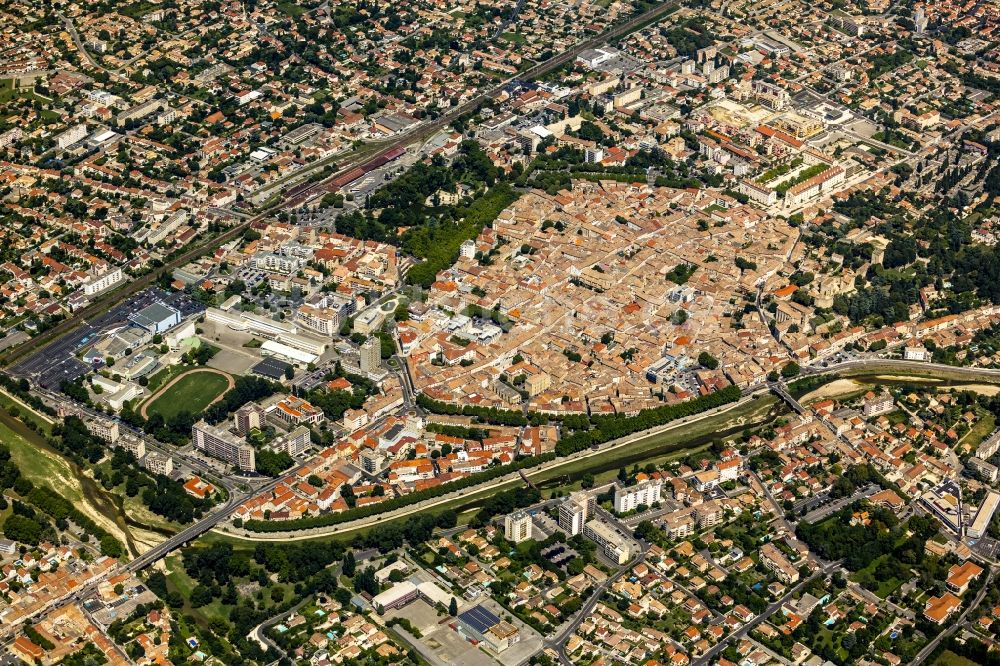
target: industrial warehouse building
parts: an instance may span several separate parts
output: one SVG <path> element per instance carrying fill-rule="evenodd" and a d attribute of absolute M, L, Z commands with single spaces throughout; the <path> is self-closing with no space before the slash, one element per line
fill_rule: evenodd
<path fill-rule="evenodd" d="M 129 316 L 129 321 L 153 335 L 162 333 L 178 325 L 181 320 L 181 313 L 177 309 L 158 301 Z"/>
<path fill-rule="evenodd" d="M 474 640 L 484 642 L 497 653 L 502 652 L 520 640 L 520 635 L 517 627 L 508 622 L 502 620 L 494 613 L 482 605 L 478 605 L 458 615 L 460 631 L 468 637 Z"/>

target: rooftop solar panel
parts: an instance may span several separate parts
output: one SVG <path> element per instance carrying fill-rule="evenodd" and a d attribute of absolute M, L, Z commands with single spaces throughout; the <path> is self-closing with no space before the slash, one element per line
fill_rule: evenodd
<path fill-rule="evenodd" d="M 459 619 L 474 630 L 480 634 L 484 634 L 492 627 L 500 623 L 500 618 L 489 610 L 480 605 L 472 608 L 460 614 Z"/>

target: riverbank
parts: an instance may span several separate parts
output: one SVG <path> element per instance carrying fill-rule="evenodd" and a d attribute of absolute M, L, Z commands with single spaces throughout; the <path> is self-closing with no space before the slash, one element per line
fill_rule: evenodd
<path fill-rule="evenodd" d="M 531 482 L 547 491 L 575 489 L 584 475 L 591 474 L 601 478 L 614 476 L 620 467 L 656 463 L 702 449 L 714 441 L 729 438 L 745 429 L 760 427 L 788 409 L 773 396 L 762 395 L 725 406 L 714 412 L 696 416 L 686 421 L 665 426 L 658 432 L 597 449 L 584 452 L 574 458 L 550 463 L 539 469 L 524 469 L 525 474 Z M 317 541 L 321 542 L 348 541 L 377 527 L 405 521 L 415 512 L 452 510 L 466 518 L 488 498 L 499 492 L 524 485 L 523 479 L 515 478 L 501 482 L 485 485 L 463 495 L 434 502 L 432 506 L 412 507 L 405 514 L 389 517 L 375 516 L 362 521 L 355 521 L 313 532 L 253 533 L 218 527 L 201 538 L 207 543 L 226 542 L 237 548 L 245 548 L 260 542 Z"/>
<path fill-rule="evenodd" d="M 971 381 L 967 379 L 958 379 L 954 376 L 949 377 L 947 370 L 932 369 L 925 375 L 909 371 L 905 374 L 880 373 L 876 374 L 856 374 L 852 376 L 832 379 L 807 392 L 798 399 L 805 406 L 824 399 L 846 400 L 860 395 L 879 386 L 916 386 L 953 392 L 970 391 L 988 397 L 1000 394 L 1000 380 L 995 383 L 989 383 L 993 378 L 985 375 L 980 381 Z"/>
<path fill-rule="evenodd" d="M 788 411 L 773 395 L 759 394 L 687 422 L 669 425 L 654 434 L 585 452 L 571 460 L 555 461 L 539 468 L 523 470 L 530 482 L 547 493 L 564 493 L 579 489 L 583 476 L 593 476 L 597 485 L 610 480 L 620 467 L 663 463 L 704 449 L 714 441 L 727 439 L 744 430 L 758 428 Z M 416 511 L 455 511 L 466 521 L 490 495 L 523 484 L 519 479 L 509 479 L 483 488 L 477 488 L 465 495 L 446 499 L 394 516 L 373 516 L 363 523 L 359 520 L 315 532 L 299 532 L 255 533 L 223 527 L 214 529 L 202 539 L 212 542 L 225 542 L 241 548 L 256 542 L 292 541 L 345 541 L 366 533 L 375 527 L 404 521 Z M 1000 383 L 1000 378 L 986 377 L 974 382 L 960 372 L 944 368 L 929 367 L 925 370 L 908 368 L 897 373 L 882 368 L 866 372 L 847 371 L 845 377 L 834 377 L 810 389 L 801 399 L 804 404 L 827 398 L 845 399 L 860 395 L 878 385 L 917 385 L 938 386 L 947 390 L 977 390 L 987 394 L 993 380 Z"/>
<path fill-rule="evenodd" d="M 96 490 L 87 488 L 86 477 L 77 466 L 64 458 L 48 444 L 42 436 L 28 428 L 20 421 L 10 416 L 6 411 L 0 410 L 0 438 L 8 446 L 12 458 L 24 477 L 37 486 L 46 486 L 73 504 L 84 514 L 124 544 L 129 545 L 129 553 L 136 554 L 129 544 L 130 536 L 116 519 L 113 512 L 108 511 L 105 502 L 99 507 L 86 500 L 87 496 L 97 496 Z"/>
<path fill-rule="evenodd" d="M 12 459 L 25 477 L 37 486 L 46 486 L 70 502 L 85 515 L 125 545 L 130 557 L 136 557 L 164 540 L 164 536 L 133 524 L 125 510 L 122 498 L 107 491 L 97 483 L 91 474 L 66 458 L 58 451 L 51 447 L 42 435 L 29 428 L 19 419 L 0 409 L 0 438 L 10 449 Z M 31 416 L 39 416 L 34 411 Z"/>

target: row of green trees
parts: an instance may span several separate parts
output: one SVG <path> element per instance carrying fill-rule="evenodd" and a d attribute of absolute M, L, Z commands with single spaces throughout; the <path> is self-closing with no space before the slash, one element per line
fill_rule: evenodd
<path fill-rule="evenodd" d="M 583 415 L 563 423 L 565 428 L 568 422 L 578 429 L 563 438 L 556 446 L 556 452 L 527 458 L 521 458 L 509 465 L 496 465 L 484 471 L 450 483 L 341 513 L 310 516 L 291 521 L 247 521 L 244 525 L 245 529 L 261 532 L 281 532 L 329 526 L 379 514 L 469 487 L 477 486 L 515 471 L 540 465 L 585 449 L 596 444 L 600 444 L 739 400 L 741 393 L 736 386 L 729 387 L 690 401 L 643 411 L 635 417 L 603 416 L 587 417 Z M 519 416 L 519 426 L 528 422 L 520 413 L 466 406 L 457 411 L 500 421 Z M 422 407 L 435 411 L 450 405 L 421 396 L 417 397 Z"/>
<path fill-rule="evenodd" d="M 716 408 L 740 399 L 741 393 L 738 387 L 732 385 L 713 393 L 680 403 L 644 410 L 634 417 L 618 416 L 591 416 L 590 427 L 586 429 L 579 429 L 563 437 L 556 446 L 557 455 L 566 456 L 581 450 L 668 423 L 672 421 Z"/>
<path fill-rule="evenodd" d="M 466 488 L 476 486 L 519 470 L 539 465 L 555 459 L 555 454 L 550 453 L 526 458 L 520 458 L 507 465 L 496 464 L 483 471 L 455 481 L 362 507 L 354 508 L 344 512 L 315 515 L 287 521 L 251 520 L 242 524 L 246 529 L 258 532 L 279 532 L 309 529 L 334 525 L 380 514 L 428 500 Z M 342 487 L 349 492 L 350 487 L 346 484 Z"/>

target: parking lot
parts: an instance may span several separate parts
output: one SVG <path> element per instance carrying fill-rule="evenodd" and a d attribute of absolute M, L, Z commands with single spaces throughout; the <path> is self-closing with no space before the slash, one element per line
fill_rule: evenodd
<path fill-rule="evenodd" d="M 1000 542 L 990 537 L 984 537 L 976 541 L 971 542 L 973 550 L 978 554 L 986 559 L 995 560 L 1000 552 Z"/>
<path fill-rule="evenodd" d="M 157 288 L 150 288 L 132 296 L 91 321 L 86 321 L 78 328 L 54 341 L 15 365 L 12 371 L 15 375 L 28 378 L 46 389 L 58 389 L 63 381 L 71 381 L 87 373 L 91 368 L 74 356 L 80 348 L 95 341 L 100 334 L 128 324 L 128 317 L 157 301 L 161 301 L 178 309 L 183 320 L 204 310 L 204 306 L 182 292 L 169 294 Z"/>
<path fill-rule="evenodd" d="M 426 635 L 435 630 L 442 618 L 428 602 L 420 598 L 398 609 L 392 609 L 385 612 L 385 619 L 402 618 L 408 620 L 414 628 L 418 630 L 422 635 Z"/>
<path fill-rule="evenodd" d="M 489 657 L 462 637 L 458 632 L 452 629 L 447 625 L 437 627 L 434 631 L 424 635 L 420 642 L 433 655 L 432 659 L 437 663 L 453 664 L 457 666 L 479 666 L 490 661 Z"/>
<path fill-rule="evenodd" d="M 507 666 L 514 666 L 525 662 L 542 648 L 542 639 L 538 634 L 518 620 L 514 622 L 521 632 L 521 640 L 499 654 L 494 653 L 485 648 L 473 645 L 458 631 L 450 627 L 454 622 L 438 625 L 432 630 L 424 634 L 419 641 L 423 649 L 419 649 L 422 655 L 434 664 L 444 664 L 462 666 L 479 666 L 483 664 L 498 662 Z M 502 618 L 509 615 L 494 604 L 486 603 L 495 611 L 499 611 Z"/>
<path fill-rule="evenodd" d="M 807 512 L 801 521 L 812 523 L 820 521 L 844 507 L 874 494 L 880 490 L 879 485 L 869 484 L 848 497 L 826 504 L 829 499 L 829 493 L 822 493 L 807 501 L 803 507 Z"/>

